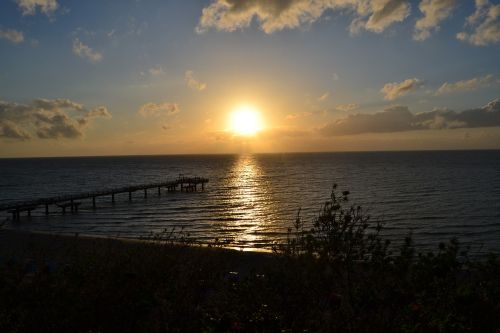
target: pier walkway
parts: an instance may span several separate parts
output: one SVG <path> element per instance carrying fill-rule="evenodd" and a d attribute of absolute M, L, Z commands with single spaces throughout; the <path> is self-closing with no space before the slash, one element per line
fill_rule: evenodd
<path fill-rule="evenodd" d="M 148 197 L 148 190 L 153 189 L 157 189 L 157 195 L 161 197 L 161 189 L 166 188 L 168 192 L 173 192 L 177 190 L 188 192 L 197 192 L 199 185 L 202 192 L 205 188 L 205 184 L 209 182 L 208 178 L 196 177 L 179 177 L 177 180 L 130 186 L 118 188 L 100 190 L 76 194 L 63 195 L 59 196 L 11 203 L 0 205 L 0 212 L 6 211 L 12 214 L 12 220 L 19 221 L 21 212 L 27 212 L 27 216 L 31 216 L 31 212 L 40 206 L 44 206 L 46 215 L 49 215 L 49 207 L 55 205 L 62 209 L 63 215 L 66 211 L 66 208 L 70 208 L 71 212 L 76 212 L 80 204 L 79 200 L 92 199 L 92 207 L 96 208 L 96 197 L 111 196 L 111 201 L 115 203 L 115 195 L 124 193 L 128 193 L 128 200 L 132 201 L 132 193 L 139 191 L 144 191 L 144 198 Z"/>

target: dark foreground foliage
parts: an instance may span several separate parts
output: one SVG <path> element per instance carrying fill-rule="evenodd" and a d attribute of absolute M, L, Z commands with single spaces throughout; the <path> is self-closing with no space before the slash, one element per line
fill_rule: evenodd
<path fill-rule="evenodd" d="M 434 252 L 417 254 L 410 237 L 396 250 L 380 236 L 381 226 L 370 221 L 361 208 L 348 204 L 348 191 L 339 195 L 335 189 L 311 229 L 305 227 L 299 215 L 285 243 L 276 245 L 274 256 L 248 255 L 231 251 L 181 246 L 159 241 L 154 244 L 138 244 L 119 246 L 114 242 L 102 242 L 88 250 L 76 247 L 66 249 L 67 264 L 53 264 L 43 252 L 36 252 L 30 261 L 7 260 L 0 264 L 0 332 L 497 332 L 500 328 L 500 265 L 493 257 L 479 261 L 471 261 L 455 240 L 442 245 Z"/>

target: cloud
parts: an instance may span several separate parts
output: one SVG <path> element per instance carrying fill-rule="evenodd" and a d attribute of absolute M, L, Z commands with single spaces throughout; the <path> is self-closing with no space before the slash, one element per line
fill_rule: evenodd
<path fill-rule="evenodd" d="M 372 13 L 369 18 L 366 22 L 364 28 L 367 30 L 379 33 L 383 32 L 387 27 L 396 22 L 402 22 L 405 18 L 409 16 L 410 12 L 410 6 L 408 2 L 403 0 L 371 0 Z"/>
<path fill-rule="evenodd" d="M 330 123 L 319 129 L 320 133 L 326 136 L 331 136 L 354 135 L 368 133 L 385 133 L 418 130 L 445 129 L 465 128 L 488 127 L 493 127 L 500 126 L 500 99 L 497 99 L 482 107 L 461 112 L 457 112 L 446 109 L 439 109 L 427 112 L 414 114 L 409 111 L 408 107 L 404 106 L 392 106 L 387 108 L 383 111 L 372 114 L 355 114 L 339 119 L 334 122 Z"/>
<path fill-rule="evenodd" d="M 436 31 L 440 28 L 439 24 L 444 20 L 450 16 L 457 3 L 457 0 L 421 0 L 419 7 L 420 11 L 423 13 L 423 17 L 416 21 L 414 34 L 413 38 L 418 41 L 422 41 L 430 37 L 432 29 Z"/>
<path fill-rule="evenodd" d="M 160 76 L 165 74 L 165 72 L 161 66 L 157 66 L 159 67 L 154 67 L 148 70 L 149 74 L 153 76 Z"/>
<path fill-rule="evenodd" d="M 59 6 L 56 0 L 15 0 L 21 10 L 23 15 L 34 15 L 39 7 L 41 12 L 49 16 L 57 10 Z"/>
<path fill-rule="evenodd" d="M 77 38 L 76 37 L 73 41 L 73 45 L 72 49 L 74 54 L 81 58 L 85 59 L 91 62 L 92 63 L 96 63 L 101 61 L 103 57 L 102 54 L 94 50 L 88 46 L 84 44 Z"/>
<path fill-rule="evenodd" d="M 355 103 L 349 103 L 351 104 L 337 105 L 335 109 L 339 111 L 343 111 L 346 112 L 355 110 L 359 108 L 359 105 Z"/>
<path fill-rule="evenodd" d="M 207 84 L 200 81 L 195 78 L 195 75 L 193 71 L 189 70 L 185 72 L 185 81 L 188 87 L 194 90 L 202 91 L 206 89 L 207 88 Z"/>
<path fill-rule="evenodd" d="M 87 116 L 88 119 L 99 118 L 112 118 L 111 114 L 110 113 L 107 109 L 106 107 L 101 106 L 88 111 Z"/>
<path fill-rule="evenodd" d="M 492 74 L 481 77 L 474 78 L 467 80 L 463 80 L 452 83 L 445 82 L 436 92 L 435 95 L 442 95 L 456 92 L 461 91 L 465 91 L 474 90 L 480 87 L 488 86 L 495 83 L 495 79 Z"/>
<path fill-rule="evenodd" d="M 232 31 L 248 27 L 255 18 L 263 31 L 268 34 L 285 29 L 291 29 L 316 22 L 326 10 L 347 10 L 355 16 L 351 27 L 357 27 L 350 32 L 358 32 L 363 29 L 378 33 L 382 32 L 393 23 L 403 21 L 410 13 L 410 6 L 408 1 L 404 0 L 213 0 L 211 4 L 203 9 L 196 31 L 201 34 L 212 28 L 224 31 Z"/>
<path fill-rule="evenodd" d="M 56 99 L 52 100 L 46 99 L 37 99 L 32 102 L 32 103 L 34 107 L 48 111 L 51 111 L 63 108 L 68 108 L 73 109 L 79 111 L 84 111 L 85 109 L 83 105 L 72 101 L 68 99 Z"/>
<path fill-rule="evenodd" d="M 169 102 L 161 103 L 156 103 L 150 102 L 141 106 L 138 112 L 141 116 L 146 117 L 152 117 L 167 116 L 175 114 L 180 112 L 180 106 L 176 103 L 167 103 Z"/>
<path fill-rule="evenodd" d="M 466 26 L 470 27 L 471 32 L 460 32 L 456 35 L 457 39 L 468 42 L 474 45 L 483 46 L 496 43 L 500 43 L 500 4 L 493 5 L 487 0 L 476 0 L 476 11 L 466 19 Z"/>
<path fill-rule="evenodd" d="M 61 138 L 74 139 L 82 136 L 90 122 L 94 119 L 99 118 L 112 118 L 107 108 L 101 106 L 90 110 L 80 104 L 67 99 L 36 99 L 28 104 L 24 104 L 4 101 L 0 100 L 0 137 L 8 139 L 23 141 L 29 140 L 34 136 L 43 139 L 57 139 Z"/>
<path fill-rule="evenodd" d="M 5 39 L 12 43 L 17 44 L 24 42 L 24 36 L 23 32 L 12 29 L 8 29 L 4 30 L 0 29 L 0 39 Z"/>
<path fill-rule="evenodd" d="M 23 141 L 29 140 L 31 137 L 27 132 L 17 126 L 14 122 L 7 120 L 0 120 L 0 138 L 4 138 L 16 140 Z"/>
<path fill-rule="evenodd" d="M 331 93 L 330 92 L 326 92 L 323 94 L 319 97 L 318 96 L 318 101 L 326 101 L 331 95 Z"/>
<path fill-rule="evenodd" d="M 380 92 L 385 94 L 384 99 L 389 100 L 394 100 L 403 96 L 407 94 L 411 91 L 421 86 L 422 82 L 416 78 L 411 79 L 407 79 L 404 81 L 399 83 L 397 82 L 390 83 L 386 83 Z"/>
<path fill-rule="evenodd" d="M 57 113 L 47 114 L 43 113 L 35 114 L 35 118 L 36 118 L 39 125 L 36 133 L 39 138 L 45 139 L 49 139 L 68 138 L 73 139 L 82 136 L 82 133 L 78 125 L 80 124 L 79 122 L 75 123 L 67 114 L 60 112 L 55 112 Z"/>

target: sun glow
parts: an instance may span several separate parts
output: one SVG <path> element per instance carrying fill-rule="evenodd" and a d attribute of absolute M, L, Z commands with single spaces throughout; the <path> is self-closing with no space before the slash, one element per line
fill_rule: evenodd
<path fill-rule="evenodd" d="M 252 106 L 248 105 L 243 105 L 238 107 L 232 112 L 230 125 L 233 132 L 240 135 L 249 136 L 254 135 L 262 129 L 260 115 L 256 108 Z"/>

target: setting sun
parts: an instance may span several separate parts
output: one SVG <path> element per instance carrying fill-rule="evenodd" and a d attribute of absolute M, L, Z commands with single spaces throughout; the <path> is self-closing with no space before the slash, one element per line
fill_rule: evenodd
<path fill-rule="evenodd" d="M 248 105 L 243 105 L 238 107 L 232 112 L 230 125 L 233 132 L 240 135 L 246 135 L 244 136 L 255 135 L 262 127 L 261 122 L 260 115 L 256 108 L 252 106 Z"/>

